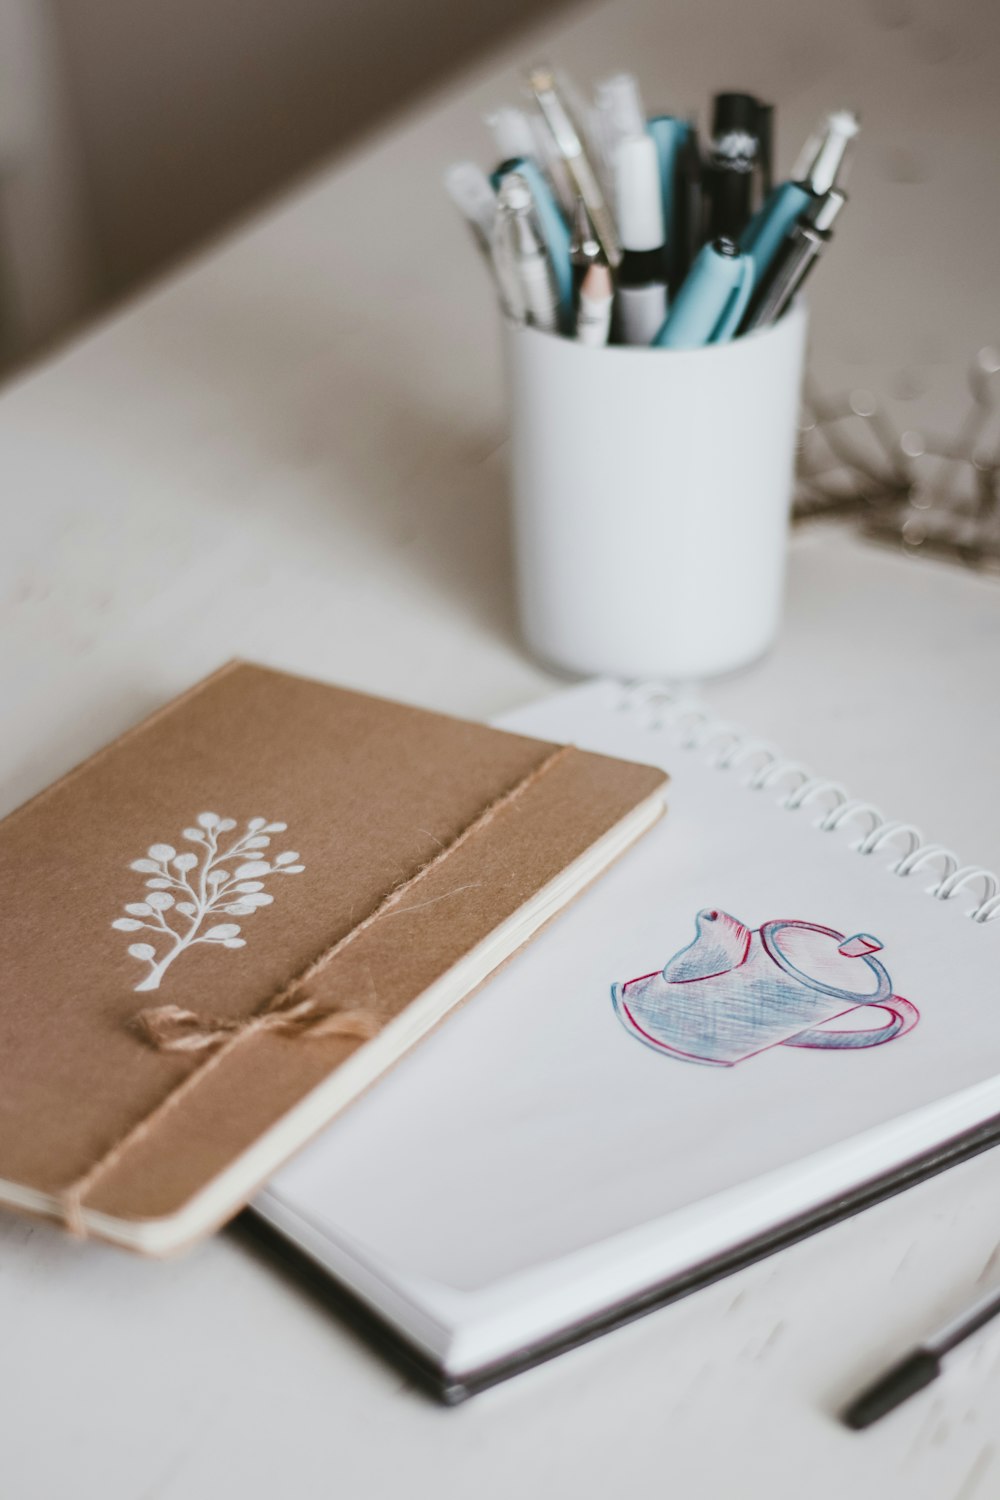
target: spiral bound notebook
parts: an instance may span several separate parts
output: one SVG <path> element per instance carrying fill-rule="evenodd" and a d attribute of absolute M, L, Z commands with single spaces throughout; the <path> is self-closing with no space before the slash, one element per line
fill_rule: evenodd
<path fill-rule="evenodd" d="M 840 785 L 791 765 L 766 746 L 665 693 L 597 682 L 506 717 L 503 727 L 661 766 L 671 774 L 668 817 L 492 981 L 470 1005 L 282 1172 L 255 1205 L 269 1232 L 335 1281 L 353 1315 L 451 1402 L 732 1270 L 992 1142 L 1000 1117 L 1000 1031 L 996 1011 L 998 880 L 847 795 Z"/>

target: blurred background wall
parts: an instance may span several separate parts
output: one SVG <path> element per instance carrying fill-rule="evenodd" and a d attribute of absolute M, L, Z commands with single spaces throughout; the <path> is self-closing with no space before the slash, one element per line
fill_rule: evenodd
<path fill-rule="evenodd" d="M 263 198 L 520 23 L 555 7 L 559 0 L 323 0 L 0 0 L 0 330 L 6 360 L 16 362 L 193 248 Z"/>
<path fill-rule="evenodd" d="M 0 0 L 0 365 L 10 364 L 81 319 L 99 301 L 101 287 L 97 269 L 94 218 L 83 154 L 83 144 L 63 62 L 58 18 L 48 0 Z"/>

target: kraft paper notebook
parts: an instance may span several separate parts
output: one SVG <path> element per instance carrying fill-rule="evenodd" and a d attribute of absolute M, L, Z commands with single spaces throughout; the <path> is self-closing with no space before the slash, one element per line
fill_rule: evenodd
<path fill-rule="evenodd" d="M 664 772 L 236 663 L 154 715 L 0 823 L 0 1201 L 151 1253 L 169 1251 L 231 1216 L 275 1168 L 452 1009 L 657 819 L 663 810 Z"/>
<path fill-rule="evenodd" d="M 662 694 L 598 682 L 504 718 L 507 728 L 658 764 L 670 772 L 669 816 L 499 974 L 451 1021 L 276 1177 L 256 1206 L 269 1225 L 347 1291 L 352 1316 L 453 1401 L 788 1243 L 996 1139 L 1000 1114 L 1000 923 L 997 879 L 848 796 L 837 784 L 791 765 L 760 741 Z"/>

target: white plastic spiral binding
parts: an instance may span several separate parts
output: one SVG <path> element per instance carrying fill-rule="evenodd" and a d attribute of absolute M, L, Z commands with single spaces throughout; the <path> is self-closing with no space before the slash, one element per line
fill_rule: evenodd
<path fill-rule="evenodd" d="M 947 847 L 925 841 L 921 830 L 912 824 L 889 820 L 875 805 L 853 799 L 841 784 L 815 775 L 809 768 L 784 758 L 775 746 L 752 737 L 739 727 L 718 719 L 703 705 L 679 695 L 659 683 L 639 683 L 625 688 L 621 709 L 646 714 L 646 728 L 674 732 L 681 748 L 699 751 L 717 769 L 743 772 L 748 789 L 779 792 L 778 805 L 793 812 L 810 806 L 823 809 L 816 825 L 823 832 L 845 831 L 855 825 L 861 830 L 853 847 L 865 857 L 899 847 L 900 855 L 889 871 L 902 878 L 929 872 L 938 877 L 927 893 L 940 901 L 954 900 L 964 892 L 974 893 L 976 903 L 967 915 L 981 925 L 1000 915 L 1000 880 L 993 871 L 974 865 L 962 865 L 958 856 Z"/>

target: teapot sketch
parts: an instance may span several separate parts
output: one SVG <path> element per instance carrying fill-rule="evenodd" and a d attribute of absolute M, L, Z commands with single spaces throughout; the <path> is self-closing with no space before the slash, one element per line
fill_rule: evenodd
<path fill-rule="evenodd" d="M 900 1037 L 917 1024 L 920 1012 L 908 1001 L 893 993 L 889 973 L 873 955 L 882 949 L 881 941 L 863 932 L 849 937 L 831 928 L 798 920 L 772 920 L 752 930 L 722 910 L 706 909 L 697 913 L 695 939 L 670 959 L 662 970 L 612 986 L 612 999 L 618 1017 L 629 1032 L 649 1047 L 681 1060 L 728 1067 L 775 1045 L 842 1050 L 877 1046 Z M 823 1029 L 827 1022 L 865 1006 L 889 1015 L 886 1024 L 870 1029 Z"/>

